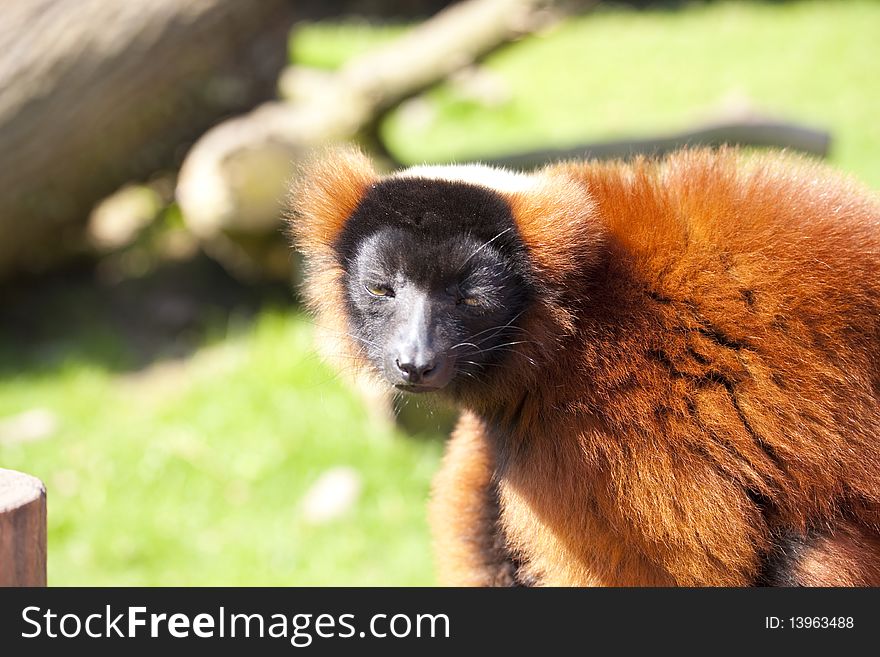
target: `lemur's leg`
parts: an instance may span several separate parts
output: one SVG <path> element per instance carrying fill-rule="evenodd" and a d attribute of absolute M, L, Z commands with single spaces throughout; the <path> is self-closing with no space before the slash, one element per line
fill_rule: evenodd
<path fill-rule="evenodd" d="M 429 512 L 440 584 L 458 586 L 514 586 L 522 584 L 517 578 L 518 563 L 508 552 L 505 539 L 498 522 L 499 512 L 497 488 L 493 478 L 494 466 L 491 450 L 479 422 L 464 414 L 447 444 L 441 469 L 434 478 L 432 496 Z"/>

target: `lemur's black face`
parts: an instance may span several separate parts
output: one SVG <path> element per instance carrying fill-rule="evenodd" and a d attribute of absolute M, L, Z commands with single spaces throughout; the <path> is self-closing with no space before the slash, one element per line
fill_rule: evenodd
<path fill-rule="evenodd" d="M 527 261 L 507 203 L 490 189 L 459 183 L 418 178 L 389 178 L 372 187 L 345 226 L 336 247 L 346 270 L 347 302 L 351 334 L 363 353 L 394 387 L 410 392 L 451 391 L 492 378 L 494 365 L 512 349 L 517 322 L 529 298 Z"/>

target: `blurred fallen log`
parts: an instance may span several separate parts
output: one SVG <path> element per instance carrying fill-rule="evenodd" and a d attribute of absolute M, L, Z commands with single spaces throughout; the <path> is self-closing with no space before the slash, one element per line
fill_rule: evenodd
<path fill-rule="evenodd" d="M 293 4 L 288 0 L 245 2 L 226 0 L 128 2 L 99 0 L 4 0 L 0 28 L 0 280 L 15 272 L 42 270 L 88 247 L 84 228 L 92 205 L 128 181 L 143 179 L 158 170 L 176 165 L 181 146 L 221 119 L 273 96 L 279 74 L 286 62 L 286 42 Z"/>
<path fill-rule="evenodd" d="M 830 133 L 820 129 L 758 116 L 748 116 L 707 125 L 695 129 L 657 137 L 603 141 L 558 149 L 541 149 L 529 152 L 480 159 L 488 164 L 519 169 L 530 169 L 542 166 L 549 162 L 570 159 L 624 159 L 639 155 L 659 156 L 685 146 L 707 146 L 736 145 L 740 146 L 782 148 L 824 158 L 828 153 L 831 141 Z"/>
<path fill-rule="evenodd" d="M 321 144 L 364 136 L 383 112 L 474 61 L 500 45 L 547 24 L 558 15 L 560 3 L 553 0 L 467 0 L 446 9 L 387 46 L 355 60 L 334 74 L 308 76 L 297 70 L 286 73 L 280 85 L 291 102 L 271 102 L 246 115 L 222 123 L 200 139 L 187 156 L 178 179 L 177 198 L 189 228 L 206 242 L 206 248 L 239 274 L 289 276 L 289 256 L 280 236 L 280 216 L 289 178 L 303 156 Z"/>

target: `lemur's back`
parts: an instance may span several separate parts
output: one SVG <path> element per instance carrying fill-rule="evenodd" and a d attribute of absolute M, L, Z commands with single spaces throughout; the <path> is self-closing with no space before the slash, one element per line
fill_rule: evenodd
<path fill-rule="evenodd" d="M 808 533 L 841 517 L 854 518 L 875 537 L 880 484 L 880 206 L 871 195 L 818 166 L 775 156 L 746 160 L 734 152 L 680 152 L 661 164 L 570 164 L 559 167 L 585 184 L 605 232 L 605 264 L 584 277 L 579 318 L 582 343 L 561 358 L 553 376 L 567 378 L 561 392 L 538 393 L 534 403 L 543 407 L 582 408 L 582 420 L 570 418 L 547 432 L 577 434 L 588 463 L 581 471 L 599 515 L 619 527 L 638 517 L 667 570 L 697 572 L 701 569 L 672 555 L 692 549 L 697 556 L 725 531 L 766 547 L 787 531 Z M 705 567 L 706 582 L 715 568 Z M 678 541 L 678 548 L 660 547 Z"/>

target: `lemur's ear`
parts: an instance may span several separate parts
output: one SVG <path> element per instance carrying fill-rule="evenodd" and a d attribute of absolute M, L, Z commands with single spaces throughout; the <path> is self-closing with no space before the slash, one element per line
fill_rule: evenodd
<path fill-rule="evenodd" d="M 369 186 L 378 179 L 370 161 L 359 149 L 349 146 L 336 146 L 323 151 L 306 164 L 291 184 L 289 196 L 289 229 L 296 245 L 302 252 L 315 253 L 329 249 L 339 234 L 345 222 L 355 210 Z"/>
<path fill-rule="evenodd" d="M 520 236 L 530 253 L 534 265 L 541 271 L 543 279 L 548 282 L 564 282 L 570 274 L 582 268 L 600 249 L 604 238 L 603 229 L 596 216 L 595 206 L 587 189 L 562 171 L 550 167 L 535 174 L 535 185 L 529 190 L 508 195 L 508 199 Z M 584 229 L 592 224 L 593 230 Z"/>

